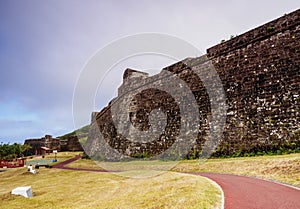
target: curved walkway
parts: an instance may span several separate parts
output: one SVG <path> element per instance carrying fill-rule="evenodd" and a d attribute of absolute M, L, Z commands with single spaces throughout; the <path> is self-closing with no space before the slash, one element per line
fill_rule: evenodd
<path fill-rule="evenodd" d="M 194 173 L 194 174 L 203 176 L 211 179 L 220 185 L 223 190 L 225 197 L 225 209 L 300 209 L 300 190 L 295 188 L 290 187 L 276 183 L 267 181 L 260 179 L 242 176 L 226 174 L 208 173 Z"/>
<path fill-rule="evenodd" d="M 56 164 L 51 167 L 56 168 L 62 169 L 67 168 L 64 166 L 75 161 L 81 158 L 81 157 L 80 155 L 76 155 L 76 156 L 67 160 Z"/>
<path fill-rule="evenodd" d="M 78 168 L 65 167 L 66 165 L 71 163 L 81 158 L 81 156 L 80 155 L 76 155 L 76 156 L 72 158 L 62 162 L 56 164 L 51 167 L 54 168 L 68 170 L 82 171 L 97 172 L 108 172 L 110 171 L 102 170 L 94 170 L 90 169 Z"/>
<path fill-rule="evenodd" d="M 290 187 L 276 183 L 267 181 L 260 179 L 250 177 L 227 174 L 207 173 L 188 173 L 190 174 L 203 176 L 208 178 L 216 182 L 222 189 L 224 193 L 225 203 L 225 209 L 300 209 L 300 189 Z M 73 158 L 54 165 L 53 168 L 72 170 L 88 171 L 97 172 L 108 172 L 101 170 L 95 170 L 65 167 L 64 166 L 81 158 L 80 154 Z"/>

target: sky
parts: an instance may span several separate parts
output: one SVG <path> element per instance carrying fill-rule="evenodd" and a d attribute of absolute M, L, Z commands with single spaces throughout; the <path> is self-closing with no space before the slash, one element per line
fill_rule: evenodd
<path fill-rule="evenodd" d="M 159 1 L 155 0 L 113 0 L 109 1 L 99 0 L 43 0 L 0 0 L 0 142 L 9 143 L 23 143 L 26 138 L 39 138 L 47 134 L 59 136 L 74 130 L 74 125 L 72 107 L 74 89 L 81 73 L 86 64 L 97 51 L 112 42 L 126 36 L 143 33 L 159 33 L 172 35 L 188 42 L 204 54 L 206 49 L 219 43 L 224 39 L 229 39 L 231 35 L 238 35 L 299 8 L 299 2 L 292 0 L 279 0 L 267 1 L 255 0 L 249 1 L 243 0 L 211 1 L 191 0 L 182 1 L 170 0 Z M 116 94 L 117 88 L 121 83 L 123 71 L 128 67 L 135 67 L 153 74 L 175 61 L 168 58 L 160 58 L 148 56 L 148 65 L 139 58 L 117 65 L 108 77 L 97 94 L 93 111 L 100 111 Z M 88 124 L 90 120 L 90 114 L 83 119 L 82 124 Z"/>

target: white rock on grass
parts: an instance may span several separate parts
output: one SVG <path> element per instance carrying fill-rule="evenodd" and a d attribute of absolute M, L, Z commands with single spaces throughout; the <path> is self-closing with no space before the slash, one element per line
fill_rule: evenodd
<path fill-rule="evenodd" d="M 11 194 L 24 196 L 25 197 L 27 198 L 32 197 L 32 193 L 31 186 L 24 186 L 22 187 L 18 187 L 12 190 Z"/>

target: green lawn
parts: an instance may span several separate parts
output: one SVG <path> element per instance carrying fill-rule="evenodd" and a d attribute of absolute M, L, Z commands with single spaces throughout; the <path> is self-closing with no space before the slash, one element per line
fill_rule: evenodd
<path fill-rule="evenodd" d="M 233 158 L 223 159 L 210 159 L 206 161 L 192 160 L 185 160 L 181 162 L 175 167 L 174 166 L 173 171 L 182 172 L 210 172 L 225 173 L 243 175 L 257 177 L 265 179 L 280 181 L 281 182 L 291 184 L 296 186 L 300 186 L 300 153 L 295 154 L 283 155 L 270 156 L 248 157 Z"/>
<path fill-rule="evenodd" d="M 295 154 L 269 156 L 247 157 L 216 159 L 209 159 L 204 161 L 194 160 L 184 160 L 176 164 L 174 163 L 169 166 L 167 162 L 155 161 L 150 161 L 153 165 L 152 168 L 157 170 L 161 169 L 164 170 L 173 165 L 172 170 L 178 172 L 210 172 L 225 173 L 243 175 L 278 181 L 281 182 L 286 183 L 300 187 L 300 152 Z M 132 161 L 134 162 L 112 163 L 111 167 L 116 170 L 120 170 L 124 169 L 133 170 L 137 168 L 143 169 L 144 161 Z M 99 170 L 103 169 L 93 161 L 82 159 L 67 165 L 70 167 L 92 169 Z"/>
<path fill-rule="evenodd" d="M 300 153 L 296 153 L 294 154 L 270 156 L 247 157 L 216 159 L 210 159 L 202 161 L 196 160 L 183 160 L 177 164 L 173 162 L 169 166 L 168 162 L 154 161 L 150 161 L 154 170 L 165 170 L 173 165 L 172 170 L 178 172 L 210 172 L 225 173 L 243 175 L 278 181 L 281 182 L 286 183 L 300 187 Z M 112 163 L 108 163 L 108 167 L 114 168 L 116 170 L 134 170 L 137 168 L 142 170 L 146 162 L 140 161 L 134 161 L 132 162 Z M 99 170 L 103 169 L 98 164 L 91 160 L 81 159 L 68 165 L 68 167 L 92 169 Z"/>
<path fill-rule="evenodd" d="M 166 172 L 161 175 L 153 177 L 137 179 L 124 177 L 110 173 L 102 173 L 79 171 L 73 171 L 42 168 L 38 170 L 38 174 L 34 175 L 28 172 L 26 168 L 20 168 L 16 169 L 6 169 L 6 171 L 0 173 L 0 208 L 100 208 L 213 208 L 221 203 L 220 191 L 215 187 L 206 179 L 199 176 L 170 172 Z M 10 194 L 11 190 L 18 186 L 32 186 L 33 197 L 28 199 L 20 196 L 15 196 Z"/>
<path fill-rule="evenodd" d="M 43 162 L 50 161 L 46 164 L 51 164 L 51 165 L 64 161 L 73 157 L 76 155 L 78 155 L 84 153 L 80 151 L 76 151 L 74 152 L 58 152 L 55 158 L 55 154 L 53 153 L 46 154 L 44 157 L 40 156 L 38 156 L 28 157 L 26 161 L 26 165 L 32 164 L 34 165 L 38 162 L 42 162 L 39 164 L 43 164 Z M 56 157 L 57 162 L 50 162 L 51 161 L 55 159 Z"/>
<path fill-rule="evenodd" d="M 121 163 L 111 163 L 116 168 L 127 170 L 116 175 L 112 173 L 98 172 L 74 171 L 42 168 L 38 170 L 38 174 L 34 175 L 28 172 L 26 168 L 10 169 L 3 169 L 0 173 L 0 197 L 1 203 L 0 208 L 214 208 L 220 204 L 221 197 L 220 191 L 215 187 L 206 179 L 201 177 L 177 172 L 209 172 L 228 173 L 259 177 L 283 182 L 298 186 L 300 186 L 300 154 L 285 155 L 219 159 L 210 159 L 205 161 L 193 160 L 184 160 L 174 165 L 172 171 L 163 172 L 158 175 L 150 175 L 148 170 L 140 171 L 145 168 L 150 169 L 164 168 L 170 166 L 168 162 L 154 161 L 150 161 L 154 165 L 149 167 L 149 162 L 145 161 L 137 161 Z M 18 186 L 28 186 L 32 186 L 33 193 L 34 197 L 28 199 L 18 196 L 11 195 L 9 191 Z M 68 165 L 68 167 L 91 169 L 97 170 L 102 169 L 92 160 L 81 159 Z M 68 159 L 79 153 L 68 152 L 68 153 L 58 153 L 59 162 Z M 143 177 L 145 178 L 129 178 L 125 176 Z M 50 159 L 54 156 L 45 156 L 45 159 Z M 41 158 L 35 158 L 31 160 L 40 159 Z"/>
<path fill-rule="evenodd" d="M 97 163 L 91 160 L 85 159 L 80 159 L 78 160 L 66 165 L 66 167 L 73 168 L 87 169 L 96 170 L 106 170 L 98 166 Z"/>
<path fill-rule="evenodd" d="M 143 159 L 131 161 L 117 162 L 103 162 L 95 161 L 84 159 L 80 159 L 67 165 L 67 167 L 73 168 L 77 168 L 97 170 L 104 170 L 113 172 L 116 171 L 115 174 L 120 175 L 127 177 L 142 178 L 148 177 L 160 174 L 170 170 L 172 168 L 177 164 L 180 162 L 178 161 L 169 161 L 147 160 Z"/>

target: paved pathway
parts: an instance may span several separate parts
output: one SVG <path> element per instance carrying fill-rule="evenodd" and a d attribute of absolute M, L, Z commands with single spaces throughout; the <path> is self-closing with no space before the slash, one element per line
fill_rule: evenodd
<path fill-rule="evenodd" d="M 255 178 L 248 177 L 242 176 L 225 174 L 209 173 L 194 173 L 211 179 L 220 185 L 223 190 L 225 198 L 225 209 L 300 209 L 300 190 L 298 189 L 279 184 Z"/>
<path fill-rule="evenodd" d="M 105 170 L 96 170 L 88 169 L 80 168 L 76 168 L 66 167 L 66 165 L 71 163 L 81 158 L 81 156 L 80 155 L 76 155 L 76 156 L 72 158 L 62 162 L 56 164 L 51 167 L 60 169 L 69 170 L 83 171 L 96 172 L 109 172 Z"/>
<path fill-rule="evenodd" d="M 221 186 L 224 193 L 225 199 L 225 209 L 300 209 L 300 189 L 298 189 L 275 183 L 255 178 L 248 177 L 235 175 L 226 174 L 208 173 L 189 173 L 191 174 L 203 176 L 208 178 L 214 181 Z M 69 168 L 64 166 L 79 159 L 82 156 L 78 155 L 73 158 L 57 164 L 52 167 L 55 168 L 70 170 L 76 170 L 98 172 L 107 172 L 102 170 L 94 170 L 75 168 Z"/>
<path fill-rule="evenodd" d="M 76 155 L 76 156 L 72 158 L 62 162 L 56 164 L 51 167 L 56 168 L 62 169 L 67 168 L 64 166 L 75 161 L 81 158 L 81 157 L 80 155 Z"/>

